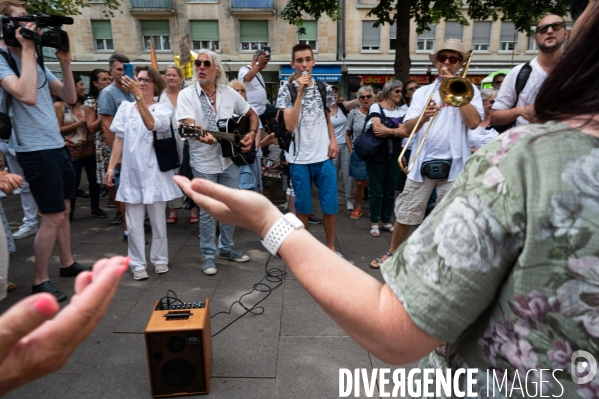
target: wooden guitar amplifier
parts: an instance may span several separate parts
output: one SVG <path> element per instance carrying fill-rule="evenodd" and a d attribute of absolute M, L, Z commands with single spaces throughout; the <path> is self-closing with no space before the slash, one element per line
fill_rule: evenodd
<path fill-rule="evenodd" d="M 196 303 L 179 304 L 167 310 L 160 310 L 160 301 L 157 302 L 144 331 L 152 397 L 165 397 L 204 394 L 209 393 L 213 354 L 212 339 L 208 298 L 204 304 Z"/>

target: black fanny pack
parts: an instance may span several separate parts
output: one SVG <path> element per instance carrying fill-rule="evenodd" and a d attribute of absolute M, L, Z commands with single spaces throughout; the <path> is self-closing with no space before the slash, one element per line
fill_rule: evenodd
<path fill-rule="evenodd" d="M 446 179 L 448 178 L 452 163 L 451 159 L 447 160 L 432 160 L 424 162 L 421 167 L 421 174 L 431 179 Z"/>

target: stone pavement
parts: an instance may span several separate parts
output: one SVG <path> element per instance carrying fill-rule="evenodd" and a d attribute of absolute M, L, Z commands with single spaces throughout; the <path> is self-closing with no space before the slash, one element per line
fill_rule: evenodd
<path fill-rule="evenodd" d="M 268 254 L 253 232 L 237 228 L 235 234 L 236 247 L 251 257 L 251 262 L 240 264 L 217 259 L 218 274 L 209 277 L 200 272 L 202 260 L 196 226 L 188 224 L 188 211 L 180 210 L 178 224 L 168 225 L 170 272 L 158 276 L 149 267 L 149 280 L 135 281 L 127 271 L 123 277 L 118 291 L 106 315 L 93 333 L 78 349 L 62 369 L 12 392 L 6 397 L 13 399 L 43 398 L 50 399 L 151 398 L 143 332 L 155 302 L 172 289 L 184 302 L 211 300 L 211 314 L 226 310 L 264 276 Z M 214 353 L 210 398 L 243 399 L 337 398 L 339 391 L 339 369 L 373 368 L 389 367 L 360 347 L 330 319 L 287 270 L 281 286 L 259 305 L 265 307 L 262 315 L 248 314 L 213 339 Z M 127 246 L 122 241 L 122 226 L 110 225 L 115 213 L 114 208 L 106 208 L 106 198 L 101 199 L 101 207 L 109 213 L 108 220 L 91 217 L 88 199 L 80 199 L 71 225 L 73 254 L 76 260 L 89 266 L 102 257 L 127 254 Z M 337 220 L 336 246 L 355 266 L 382 281 L 381 273 L 368 267 L 369 261 L 387 250 L 391 237 L 391 233 L 383 232 L 380 238 L 369 236 L 369 221 L 366 215 L 357 221 L 351 220 L 342 200 Z M 17 289 L 9 294 L 2 304 L 1 312 L 30 293 L 34 272 L 33 241 L 32 237 L 16 241 L 18 251 L 11 255 L 9 280 L 17 284 Z M 13 232 L 21 225 L 22 213 L 18 196 L 10 195 L 2 202 Z M 56 287 L 69 295 L 73 296 L 73 279 L 58 277 L 58 259 L 55 252 L 49 268 L 51 278 Z M 231 315 L 219 315 L 212 319 L 212 332 L 217 332 L 244 311 L 236 304 Z M 324 233 L 322 225 L 311 225 L 308 230 L 323 243 Z M 244 304 L 251 306 L 265 296 L 262 292 L 244 298 Z M 280 259 L 271 259 L 268 268 L 287 269 Z M 280 201 L 280 187 L 270 195 Z M 316 199 L 314 213 L 321 216 Z"/>

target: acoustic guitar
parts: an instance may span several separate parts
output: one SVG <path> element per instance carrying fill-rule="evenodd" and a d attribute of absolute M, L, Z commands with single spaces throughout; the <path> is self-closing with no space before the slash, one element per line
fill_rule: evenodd
<path fill-rule="evenodd" d="M 184 123 L 179 124 L 178 130 L 180 135 L 183 139 L 192 138 L 198 139 L 200 137 L 209 134 L 214 136 L 221 146 L 222 156 L 231 158 L 234 163 L 239 166 L 252 164 L 256 157 L 256 150 L 253 143 L 251 150 L 247 152 L 242 152 L 242 146 L 241 141 L 248 132 L 250 124 L 249 118 L 244 115 L 225 119 L 217 120 L 218 131 L 203 129 Z"/>

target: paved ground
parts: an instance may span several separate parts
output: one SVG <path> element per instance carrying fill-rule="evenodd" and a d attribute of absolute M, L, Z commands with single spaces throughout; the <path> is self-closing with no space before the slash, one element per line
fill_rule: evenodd
<path fill-rule="evenodd" d="M 121 398 L 151 398 L 143 332 L 155 302 L 172 288 L 183 301 L 203 301 L 209 297 L 212 302 L 211 314 L 225 310 L 264 276 L 268 254 L 254 233 L 236 228 L 235 237 L 236 247 L 253 258 L 249 263 L 239 264 L 217 260 L 218 274 L 209 277 L 200 272 L 201 261 L 196 226 L 188 223 L 188 211 L 181 210 L 177 224 L 168 226 L 169 242 L 170 272 L 158 276 L 150 269 L 150 280 L 136 281 L 126 272 L 110 309 L 94 333 L 81 345 L 64 368 L 9 394 L 8 398 L 80 399 Z M 339 389 L 339 368 L 371 368 L 384 367 L 383 363 L 354 343 L 320 308 L 304 290 L 291 273 L 287 272 L 280 286 L 261 305 L 265 308 L 262 316 L 247 315 L 214 338 L 214 354 L 210 398 L 243 399 L 337 398 Z M 106 198 L 100 204 L 109 214 L 109 219 L 97 219 L 90 216 L 89 200 L 78 198 L 79 207 L 71 224 L 73 253 L 76 260 L 91 266 L 100 257 L 127 254 L 127 245 L 121 241 L 122 227 L 109 224 L 115 214 L 114 208 L 106 208 Z M 357 221 L 350 220 L 348 211 L 341 205 L 337 225 L 336 244 L 341 252 L 358 267 L 382 281 L 380 273 L 369 268 L 369 261 L 387 250 L 392 234 L 384 232 L 378 239 L 369 236 L 369 222 L 366 216 Z M 0 311 L 4 310 L 30 293 L 34 274 L 33 265 L 32 237 L 17 241 L 18 251 L 11 256 L 9 280 L 17 284 L 17 289 L 7 296 Z M 18 196 L 9 195 L 2 203 L 13 231 L 21 224 L 22 213 Z M 68 295 L 73 295 L 73 279 L 58 277 L 58 258 L 54 255 L 49 266 L 52 282 Z M 236 305 L 231 316 L 220 315 L 211 320 L 214 333 L 244 311 Z M 324 241 L 323 225 L 315 225 L 308 228 L 313 235 Z M 251 306 L 266 294 L 254 294 L 245 298 L 244 303 Z M 269 266 L 286 270 L 282 260 L 270 260 Z M 280 200 L 279 190 L 271 191 L 270 196 L 276 201 Z M 316 216 L 320 212 L 314 200 Z"/>

